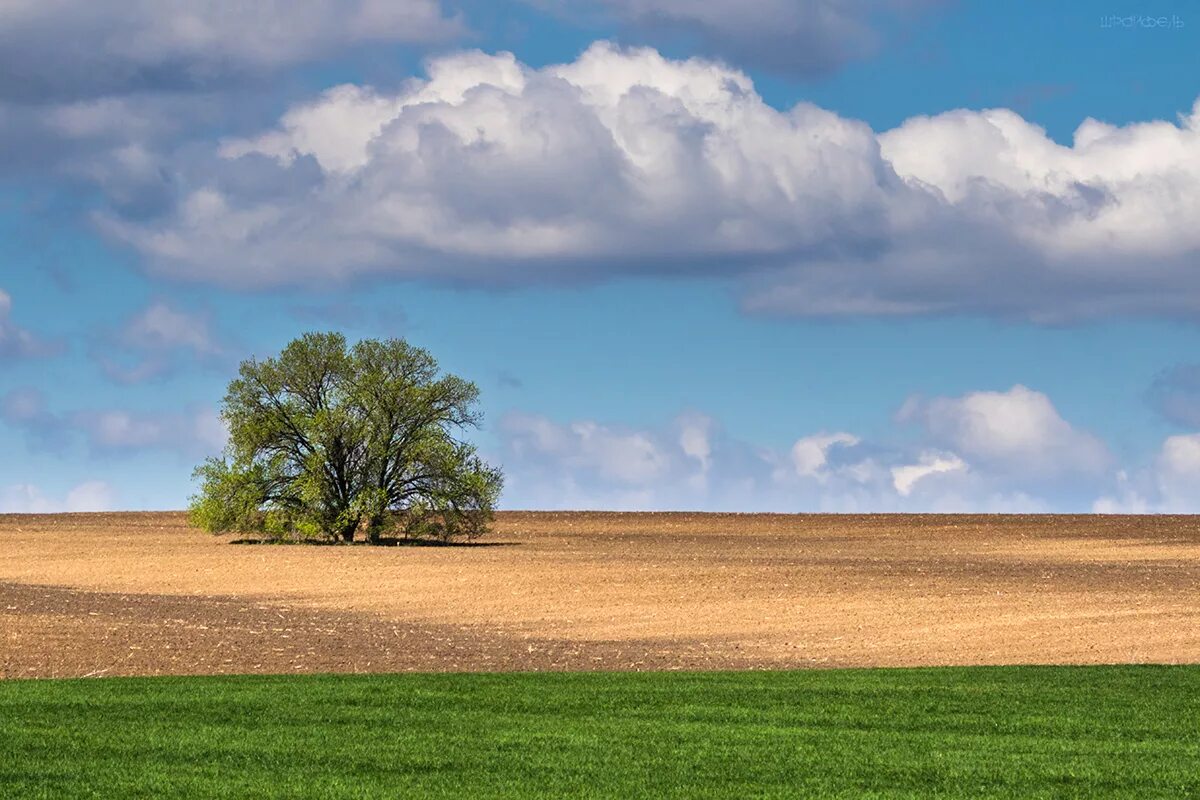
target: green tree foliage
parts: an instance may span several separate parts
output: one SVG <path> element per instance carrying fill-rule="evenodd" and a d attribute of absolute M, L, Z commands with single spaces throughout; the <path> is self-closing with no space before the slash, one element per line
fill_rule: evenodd
<path fill-rule="evenodd" d="M 427 352 L 398 339 L 361 341 L 349 349 L 342 334 L 314 332 L 290 343 L 277 358 L 245 361 L 229 387 L 221 413 L 231 432 L 225 456 L 207 460 L 195 472 L 202 485 L 191 506 L 192 522 L 212 532 L 259 532 L 274 536 L 326 537 L 349 542 L 361 531 L 373 544 L 393 532 L 408 537 L 473 538 L 485 532 L 502 486 L 502 472 L 484 463 L 460 434 L 480 422 L 477 386 L 458 377 L 440 374 L 436 361 Z"/>

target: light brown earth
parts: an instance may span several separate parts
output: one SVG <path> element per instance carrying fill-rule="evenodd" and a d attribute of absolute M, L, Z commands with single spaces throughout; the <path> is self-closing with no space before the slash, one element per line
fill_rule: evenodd
<path fill-rule="evenodd" d="M 183 515 L 169 513 L 0 516 L 0 677 L 189 673 L 456 670 L 788 668 L 843 666 L 1044 663 L 1200 662 L 1200 518 L 1092 516 L 736 515 L 512 512 L 501 514 L 486 546 L 450 547 L 283 546 L 238 544 L 188 528 Z"/>

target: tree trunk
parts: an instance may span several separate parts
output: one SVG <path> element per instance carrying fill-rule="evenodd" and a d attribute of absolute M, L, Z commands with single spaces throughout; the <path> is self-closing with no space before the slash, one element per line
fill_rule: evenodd
<path fill-rule="evenodd" d="M 340 535 L 341 540 L 348 543 L 353 542 L 355 534 L 359 527 L 359 520 L 355 520 L 352 524 L 348 524 L 341 530 Z"/>
<path fill-rule="evenodd" d="M 368 518 L 366 526 L 367 532 L 367 537 L 370 544 L 378 544 L 384 529 L 384 520 L 382 515 L 375 515 Z"/>

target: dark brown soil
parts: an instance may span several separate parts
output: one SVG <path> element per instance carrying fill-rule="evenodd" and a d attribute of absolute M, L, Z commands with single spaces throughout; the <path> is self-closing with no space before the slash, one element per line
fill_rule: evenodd
<path fill-rule="evenodd" d="M 442 671 L 641 670 L 670 669 L 763 668 L 770 662 L 737 657 L 702 642 L 674 641 L 577 642 L 506 635 L 465 626 L 396 624 L 364 614 L 324 612 L 278 604 L 258 604 L 235 598 L 116 594 L 6 583 L 0 584 L 0 627 L 6 634 L 0 645 L 0 678 L 184 674 L 425 672 Z"/>

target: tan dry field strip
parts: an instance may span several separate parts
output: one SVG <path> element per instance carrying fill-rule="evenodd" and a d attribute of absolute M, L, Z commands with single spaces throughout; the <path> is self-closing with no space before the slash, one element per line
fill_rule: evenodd
<path fill-rule="evenodd" d="M 277 546 L 237 543 L 189 528 L 178 512 L 0 516 L 0 677 L 166 674 L 565 669 L 713 669 L 1000 664 L 1200 662 L 1200 518 L 1160 516 L 762 515 L 507 512 L 480 547 Z"/>

